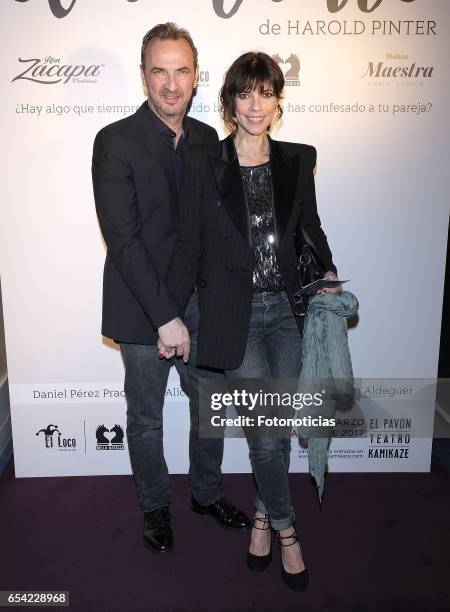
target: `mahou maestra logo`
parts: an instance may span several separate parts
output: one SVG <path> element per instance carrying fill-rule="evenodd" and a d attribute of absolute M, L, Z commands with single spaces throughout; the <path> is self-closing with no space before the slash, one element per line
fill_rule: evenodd
<path fill-rule="evenodd" d="M 408 55 L 394 54 L 386 54 L 384 61 L 369 61 L 364 73 L 360 75 L 361 78 L 376 79 L 417 79 L 432 78 L 434 67 L 424 65 L 414 62 L 410 62 Z"/>

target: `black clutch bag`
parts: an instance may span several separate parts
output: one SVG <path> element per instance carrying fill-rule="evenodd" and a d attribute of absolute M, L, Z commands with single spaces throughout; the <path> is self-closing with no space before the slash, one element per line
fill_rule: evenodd
<path fill-rule="evenodd" d="M 299 254 L 298 267 L 298 274 L 300 290 L 293 295 L 295 303 L 295 313 L 299 316 L 305 316 L 308 304 L 308 299 L 311 295 L 316 293 L 317 289 L 313 288 L 309 291 L 310 286 L 317 281 L 323 278 L 326 272 L 325 267 L 319 256 L 317 251 L 309 235 L 303 227 L 301 227 L 302 241 L 302 246 Z"/>

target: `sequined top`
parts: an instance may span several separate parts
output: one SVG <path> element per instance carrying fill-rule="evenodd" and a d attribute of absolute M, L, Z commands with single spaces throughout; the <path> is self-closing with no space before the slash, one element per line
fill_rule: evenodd
<path fill-rule="evenodd" d="M 241 173 L 249 214 L 253 250 L 255 254 L 256 264 L 253 274 L 253 291 L 256 293 L 270 291 L 282 291 L 284 287 L 276 259 L 275 246 L 275 231 L 273 209 L 273 194 L 270 162 L 260 165 L 251 167 L 241 166 Z"/>

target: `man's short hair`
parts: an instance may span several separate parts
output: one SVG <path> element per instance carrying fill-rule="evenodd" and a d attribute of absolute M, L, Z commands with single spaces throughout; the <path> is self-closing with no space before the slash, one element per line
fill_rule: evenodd
<path fill-rule="evenodd" d="M 198 58 L 198 53 L 191 36 L 187 30 L 183 28 L 179 28 L 174 22 L 168 22 L 167 23 L 159 24 L 155 26 L 147 32 L 143 38 L 141 49 L 141 64 L 143 68 L 145 65 L 145 54 L 147 47 L 154 39 L 165 40 L 175 40 L 184 39 L 190 46 L 193 54 L 194 68 L 197 68 Z"/>

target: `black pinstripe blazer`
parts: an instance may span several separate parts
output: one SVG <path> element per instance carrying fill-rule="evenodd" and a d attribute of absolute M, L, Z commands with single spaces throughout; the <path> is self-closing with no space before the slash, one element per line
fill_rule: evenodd
<path fill-rule="evenodd" d="M 96 210 L 107 250 L 103 278 L 103 301 L 102 334 L 117 341 L 141 344 L 156 344 L 158 336 L 157 328 L 175 317 L 179 310 L 178 303 L 172 298 L 164 282 L 177 235 L 177 192 L 174 165 L 170 150 L 150 116 L 146 100 L 135 114 L 104 127 L 96 136 L 93 150 L 92 173 Z M 189 130 L 189 143 L 200 143 L 219 140 L 216 131 L 211 127 L 187 116 L 185 125 Z"/>
<path fill-rule="evenodd" d="M 169 290 L 183 309 L 195 283 L 198 291 L 200 315 L 198 335 L 198 365 L 217 369 L 233 369 L 239 367 L 243 359 L 247 340 L 252 299 L 252 276 L 255 260 L 251 242 L 251 231 L 239 165 L 233 139 L 230 135 L 222 142 L 190 147 L 186 162 L 185 185 L 179 201 L 180 231 L 169 268 L 167 283 Z M 316 149 L 307 145 L 270 140 L 270 158 L 273 186 L 277 260 L 283 281 L 292 303 L 292 295 L 299 289 L 297 271 L 300 223 L 308 231 L 327 269 L 336 272 L 331 253 L 317 212 L 313 171 L 316 160 Z M 302 318 L 297 318 L 299 327 L 302 332 Z"/>

